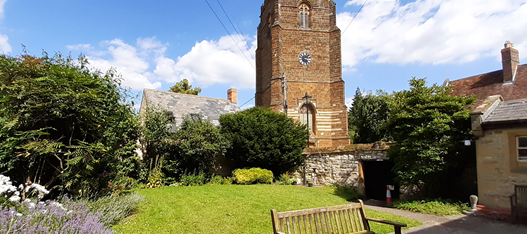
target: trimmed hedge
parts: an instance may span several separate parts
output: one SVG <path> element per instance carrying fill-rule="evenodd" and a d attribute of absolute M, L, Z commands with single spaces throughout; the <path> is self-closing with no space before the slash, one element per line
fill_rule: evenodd
<path fill-rule="evenodd" d="M 248 169 L 238 169 L 233 172 L 234 177 L 237 184 L 247 184 L 245 185 L 257 183 L 260 184 L 271 184 L 273 181 L 273 175 L 272 171 L 264 169 L 258 168 L 252 168 Z"/>

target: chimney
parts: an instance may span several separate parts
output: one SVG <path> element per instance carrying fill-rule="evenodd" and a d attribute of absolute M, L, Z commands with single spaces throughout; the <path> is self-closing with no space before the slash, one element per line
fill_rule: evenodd
<path fill-rule="evenodd" d="M 515 78 L 517 68 L 519 64 L 519 51 L 513 48 L 514 47 L 512 43 L 508 41 L 506 41 L 504 45 L 504 49 L 501 50 L 502 57 L 503 71 L 503 81 L 504 83 L 509 82 L 513 82 Z"/>
<path fill-rule="evenodd" d="M 229 101 L 233 103 L 237 103 L 237 90 L 238 89 L 232 88 L 227 91 L 227 97 L 228 101 Z"/>

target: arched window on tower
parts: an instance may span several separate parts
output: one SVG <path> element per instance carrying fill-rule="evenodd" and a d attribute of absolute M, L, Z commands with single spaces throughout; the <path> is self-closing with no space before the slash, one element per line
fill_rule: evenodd
<path fill-rule="evenodd" d="M 300 117 L 300 121 L 302 124 L 306 124 L 309 130 L 311 135 L 314 135 L 315 132 L 314 131 L 316 122 L 315 119 L 315 113 L 316 115 L 314 108 L 312 104 L 304 104 L 300 109 L 300 114 L 299 112 Z"/>
<path fill-rule="evenodd" d="M 300 24 L 300 28 L 306 29 L 309 28 L 309 15 L 310 7 L 306 4 L 304 3 L 299 6 Z"/>

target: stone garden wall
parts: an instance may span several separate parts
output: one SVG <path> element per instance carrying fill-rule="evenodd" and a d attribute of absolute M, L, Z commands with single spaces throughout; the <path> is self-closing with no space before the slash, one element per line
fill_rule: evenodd
<path fill-rule="evenodd" d="M 320 152 L 304 153 L 306 160 L 306 165 L 305 169 L 306 173 L 306 181 L 312 182 L 316 185 L 330 185 L 330 184 L 342 186 L 353 187 L 357 189 L 360 193 L 364 193 L 364 179 L 360 162 L 371 160 L 387 160 L 387 149 L 364 149 L 358 150 L 336 152 Z M 303 168 L 300 168 L 298 172 L 295 174 L 299 181 L 303 180 Z"/>

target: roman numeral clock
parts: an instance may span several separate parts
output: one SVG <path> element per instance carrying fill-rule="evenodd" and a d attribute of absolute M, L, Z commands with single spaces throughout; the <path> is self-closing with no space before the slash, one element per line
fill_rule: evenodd
<path fill-rule="evenodd" d="M 345 85 L 342 79 L 341 46 L 340 30 L 336 25 L 336 3 L 332 0 L 313 0 L 309 1 L 287 0 L 265 0 L 261 8 L 260 23 L 258 27 L 258 47 L 256 53 L 256 106 L 271 107 L 274 111 L 285 113 L 293 119 L 309 126 L 311 136 L 309 142 L 309 147 L 335 147 L 349 144 L 350 140 L 347 133 L 347 108 L 345 104 Z"/>

